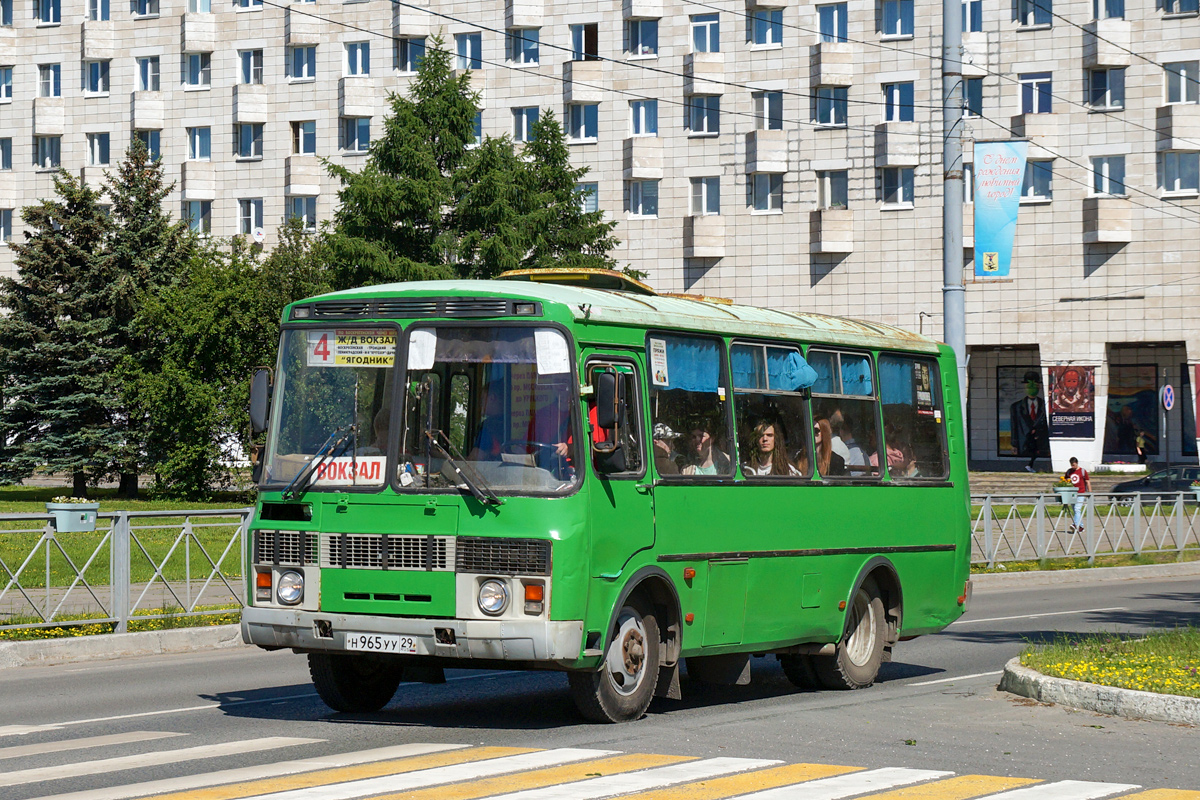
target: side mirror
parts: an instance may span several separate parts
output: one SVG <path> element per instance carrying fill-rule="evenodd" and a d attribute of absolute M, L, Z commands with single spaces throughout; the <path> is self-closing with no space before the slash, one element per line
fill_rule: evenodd
<path fill-rule="evenodd" d="M 263 368 L 256 371 L 252 380 L 251 385 L 249 410 L 252 432 L 257 434 L 267 430 L 271 393 L 271 370 Z"/>
<path fill-rule="evenodd" d="M 593 374 L 596 382 L 596 394 L 597 426 L 603 428 L 612 428 L 616 425 L 619 418 L 620 386 L 615 372 L 608 370 L 602 371 L 598 370 Z"/>

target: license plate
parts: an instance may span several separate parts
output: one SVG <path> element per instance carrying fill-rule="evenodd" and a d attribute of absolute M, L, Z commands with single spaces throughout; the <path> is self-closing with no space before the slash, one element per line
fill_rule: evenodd
<path fill-rule="evenodd" d="M 417 654 L 417 641 L 415 637 L 407 636 L 380 634 L 347 633 L 345 637 L 345 646 L 347 650 L 386 653 Z"/>

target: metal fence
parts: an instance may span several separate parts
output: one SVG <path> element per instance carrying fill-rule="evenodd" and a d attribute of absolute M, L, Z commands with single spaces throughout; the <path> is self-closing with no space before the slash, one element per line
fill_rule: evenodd
<path fill-rule="evenodd" d="M 19 628 L 46 628 L 66 624 L 111 623 L 115 632 L 125 632 L 131 619 L 148 620 L 239 611 L 244 597 L 244 543 L 253 508 L 234 509 L 99 513 L 95 532 L 58 532 L 49 514 L 0 514 L 0 630 Z"/>

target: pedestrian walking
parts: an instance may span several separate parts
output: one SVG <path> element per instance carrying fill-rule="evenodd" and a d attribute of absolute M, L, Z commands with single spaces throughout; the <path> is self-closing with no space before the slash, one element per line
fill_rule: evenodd
<path fill-rule="evenodd" d="M 1064 475 L 1065 479 L 1071 482 L 1078 493 L 1075 500 L 1072 532 L 1083 532 L 1082 518 L 1085 499 L 1083 494 L 1090 493 L 1090 474 L 1080 466 L 1076 457 L 1071 457 L 1069 461 L 1070 467 Z"/>

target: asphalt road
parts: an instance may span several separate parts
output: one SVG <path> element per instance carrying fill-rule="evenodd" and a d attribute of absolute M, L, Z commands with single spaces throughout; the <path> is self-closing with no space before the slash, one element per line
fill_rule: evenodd
<path fill-rule="evenodd" d="M 323 756 L 345 759 L 362 750 L 420 743 L 538 748 L 597 748 L 625 753 L 764 759 L 870 768 L 896 767 L 1042 779 L 1114 782 L 1152 788 L 1200 789 L 1200 730 L 1184 726 L 1124 720 L 1038 704 L 995 691 L 1001 668 L 1028 641 L 1041 641 L 1064 633 L 1101 630 L 1133 632 L 1200 623 L 1200 580 L 1194 577 L 976 592 L 969 614 L 941 634 L 900 644 L 874 687 L 858 692 L 798 692 L 786 680 L 772 657 L 754 659 L 750 687 L 706 687 L 685 682 L 683 701 L 656 701 L 647 717 L 633 724 L 606 726 L 581 723 L 568 696 L 564 676 L 554 673 L 451 672 L 445 685 L 404 684 L 386 709 L 371 715 L 333 715 L 312 692 L 304 657 L 249 649 L 0 671 L 0 800 L 35 798 L 187 776 L 195 784 L 214 771 Z M 93 797 L 129 796 L 113 790 Z"/>

